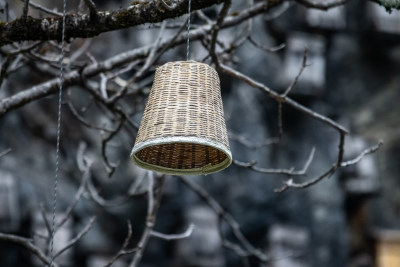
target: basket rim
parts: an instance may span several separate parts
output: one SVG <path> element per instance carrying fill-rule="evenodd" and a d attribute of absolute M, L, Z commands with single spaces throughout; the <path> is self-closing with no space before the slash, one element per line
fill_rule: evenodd
<path fill-rule="evenodd" d="M 193 64 L 204 65 L 214 70 L 215 70 L 215 68 L 206 63 L 202 62 L 200 62 L 193 60 L 189 60 L 185 61 L 183 60 L 180 60 L 176 61 L 170 61 L 158 66 L 157 67 L 156 69 L 167 66 L 167 65 L 174 64 Z"/>
<path fill-rule="evenodd" d="M 130 156 L 134 163 L 141 167 L 146 169 L 155 171 L 166 174 L 189 175 L 204 175 L 220 171 L 226 168 L 231 165 L 232 161 L 232 155 L 229 149 L 223 145 L 213 140 L 204 137 L 182 136 L 178 137 L 161 137 L 147 140 L 139 143 L 134 146 L 131 152 Z M 222 152 L 227 156 L 225 160 L 215 165 L 207 165 L 200 168 L 184 169 L 177 169 L 164 167 L 156 165 L 150 164 L 139 159 L 135 154 L 143 149 L 155 145 L 170 144 L 173 143 L 192 143 L 209 146 Z"/>

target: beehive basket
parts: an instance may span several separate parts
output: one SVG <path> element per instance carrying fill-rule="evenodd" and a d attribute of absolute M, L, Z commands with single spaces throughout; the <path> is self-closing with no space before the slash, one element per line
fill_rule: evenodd
<path fill-rule="evenodd" d="M 167 63 L 156 69 L 154 81 L 144 113 L 135 143 L 131 153 L 132 160 L 140 167 L 168 174 L 207 174 L 219 171 L 229 166 L 232 160 L 223 113 L 219 79 L 217 72 L 211 67 L 206 64 L 193 61 L 178 61 Z"/>

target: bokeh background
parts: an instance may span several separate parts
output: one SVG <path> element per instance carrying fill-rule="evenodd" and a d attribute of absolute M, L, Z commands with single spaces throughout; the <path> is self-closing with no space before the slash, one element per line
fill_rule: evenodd
<path fill-rule="evenodd" d="M 309 188 L 275 193 L 287 176 L 267 175 L 234 165 L 217 174 L 189 178 L 199 184 L 233 216 L 250 242 L 270 256 L 270 266 L 284 267 L 322 266 L 326 267 L 357 266 L 397 267 L 400 259 L 400 12 L 393 10 L 390 14 L 377 4 L 364 1 L 352 1 L 343 6 L 325 11 L 312 10 L 288 1 L 270 13 L 253 19 L 252 39 L 266 47 L 287 46 L 274 52 L 264 51 L 247 42 L 233 54 L 234 67 L 278 92 L 283 92 L 299 72 L 306 47 L 308 66 L 289 96 L 310 108 L 344 125 L 352 132 L 346 139 L 345 159 L 352 159 L 365 149 L 383 139 L 384 144 L 379 151 L 364 158 L 358 165 L 347 168 Z M 56 250 L 76 234 L 94 214 L 97 218 L 92 228 L 62 259 L 64 266 L 103 266 L 120 248 L 127 234 L 127 220 L 131 221 L 133 228 L 132 247 L 137 242 L 144 226 L 147 200 L 142 197 L 123 199 L 131 194 L 146 191 L 147 172 L 134 166 L 128 157 L 136 136 L 127 132 L 119 133 L 106 148 L 109 157 L 120 164 L 113 176 L 108 179 L 101 157 L 102 133 L 81 124 L 64 104 L 62 122 L 61 172 L 58 196 L 60 212 L 64 211 L 76 194 L 82 178 L 76 159 L 79 148 L 86 144 L 85 156 L 93 162 L 91 184 L 99 193 L 99 199 L 107 204 L 102 206 L 85 193 L 73 211 L 71 219 L 56 236 Z M 47 210 L 51 208 L 55 157 L 57 106 L 56 96 L 50 96 L 0 116 L 0 151 L 12 148 L 11 152 L 0 159 L 0 231 L 34 238 L 34 242 L 40 246 L 40 236 L 45 230 L 40 206 Z M 220 73 L 222 96 L 233 158 L 245 162 L 255 161 L 257 166 L 267 168 L 302 168 L 314 146 L 315 156 L 306 177 L 296 178 L 304 181 L 322 173 L 335 161 L 339 139 L 335 131 L 287 106 L 283 108 L 283 135 L 279 143 L 270 145 L 264 143 L 278 135 L 278 104 L 260 91 Z M 192 222 L 197 228 L 190 238 L 177 241 L 151 239 L 145 250 L 141 266 L 195 266 L 202 267 L 243 266 L 238 256 L 222 247 L 217 224 L 217 215 L 190 189 L 174 177 L 167 177 L 156 226 L 157 230 L 164 233 L 180 233 Z M 103 34 L 89 42 L 89 51 L 98 62 L 121 52 L 154 42 L 159 30 L 151 24 Z M 1 85 L 0 98 L 45 81 L 50 78 L 31 67 L 25 67 L 14 73 Z M 42 266 L 24 247 L 10 242 L 0 241 L 0 266 Z M 124 104 L 127 110 L 136 112 L 131 119 L 139 123 L 152 80 L 151 74 L 140 81 L 147 86 L 134 96 L 128 97 Z M 168 50 L 156 64 L 185 59 L 185 46 Z M 99 107 L 93 107 L 86 119 L 97 124 L 114 125 Z M 73 87 L 70 96 L 79 108 L 85 106 L 90 98 L 88 94 Z M 102 10 L 127 6 L 129 1 L 95 1 Z M 192 59 L 201 60 L 207 53 L 197 41 L 191 44 Z M 242 26 L 221 31 L 219 40 L 228 44 Z M 20 15 L 23 3 L 8 0 L 12 19 Z M 128 266 L 131 256 L 124 256 L 112 266 Z M 246 7 L 244 2 L 234 1 L 232 11 Z M 217 7 L 204 10 L 210 17 L 217 16 Z M 71 51 L 82 44 L 83 40 L 74 40 L 70 47 Z M 79 7 L 79 2 L 67 1 L 71 11 Z M 234 240 L 230 228 L 223 227 L 224 234 Z M 177 18 L 173 23 L 184 23 L 184 18 Z M 175 29 L 169 29 L 163 35 L 170 36 Z M 250 266 L 260 266 L 252 258 Z M 193 24 L 201 23 L 195 16 Z M 132 72 L 122 77 L 128 79 Z M 36 1 L 45 5 L 47 1 Z"/>

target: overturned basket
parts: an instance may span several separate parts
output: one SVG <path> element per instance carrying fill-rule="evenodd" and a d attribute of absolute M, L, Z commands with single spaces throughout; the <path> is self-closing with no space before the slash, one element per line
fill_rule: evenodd
<path fill-rule="evenodd" d="M 132 160 L 141 167 L 167 174 L 207 174 L 219 171 L 229 166 L 232 160 L 223 113 L 218 74 L 214 69 L 206 64 L 193 61 L 178 61 L 164 64 L 156 70 L 154 81 L 143 116 L 134 147 L 131 153 Z"/>

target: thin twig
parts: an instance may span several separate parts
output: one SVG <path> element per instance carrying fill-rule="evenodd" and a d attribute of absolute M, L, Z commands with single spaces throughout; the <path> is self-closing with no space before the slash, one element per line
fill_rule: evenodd
<path fill-rule="evenodd" d="M 225 0 L 222 8 L 218 16 L 217 20 L 212 28 L 210 45 L 209 50 L 211 57 L 214 63 L 217 67 L 219 65 L 219 61 L 217 56 L 216 53 L 216 46 L 218 33 L 225 18 L 226 17 L 231 6 L 231 0 Z"/>
<path fill-rule="evenodd" d="M 179 0 L 175 2 L 175 0 L 174 2 L 173 0 L 171 4 L 166 3 L 165 0 L 160 0 L 160 3 L 161 1 L 163 7 L 166 8 L 166 9 L 171 11 L 175 9 L 183 3 L 187 1 L 185 0 Z"/>
<path fill-rule="evenodd" d="M 293 88 L 297 83 L 299 78 L 303 72 L 306 67 L 308 66 L 307 63 L 307 53 L 308 51 L 306 47 L 304 50 L 303 57 L 303 59 L 301 67 L 296 77 L 295 78 L 288 87 L 282 95 L 284 97 L 285 97 L 290 93 Z"/>
<path fill-rule="evenodd" d="M 274 53 L 281 50 L 287 46 L 285 45 L 287 44 L 283 43 L 277 46 L 273 47 L 267 47 L 257 43 L 251 36 L 250 34 L 247 38 L 250 42 L 251 44 L 260 49 L 267 52 Z"/>
<path fill-rule="evenodd" d="M 245 82 L 251 86 L 259 89 L 266 93 L 269 97 L 279 102 L 287 104 L 292 107 L 304 113 L 309 116 L 326 124 L 334 128 L 340 132 L 347 134 L 349 132 L 345 128 L 332 120 L 318 113 L 313 111 L 297 102 L 288 97 L 282 96 L 280 95 L 263 84 L 256 81 L 247 76 L 242 73 L 235 70 L 225 65 L 220 64 L 220 70 L 232 76 Z"/>
<path fill-rule="evenodd" d="M 4 157 L 5 156 L 11 152 L 12 150 L 13 149 L 9 148 L 4 151 L 0 153 L 0 158 Z"/>
<path fill-rule="evenodd" d="M 100 91 L 102 95 L 102 96 L 104 99 L 108 99 L 107 86 L 108 81 L 108 77 L 103 73 L 100 73 Z"/>
<path fill-rule="evenodd" d="M 32 6 L 34 8 L 43 12 L 54 16 L 61 17 L 63 14 L 47 8 L 43 6 L 38 4 L 31 1 L 30 0 L 29 5 Z M 20 0 L 22 1 L 24 0 Z"/>
<path fill-rule="evenodd" d="M 213 209 L 216 214 L 218 215 L 220 228 L 221 226 L 221 220 L 225 221 L 230 227 L 234 235 L 241 245 L 246 252 L 250 255 L 254 256 L 261 262 L 267 262 L 268 258 L 266 254 L 255 248 L 246 238 L 241 231 L 239 225 L 233 217 L 226 211 L 222 207 L 217 201 L 210 196 L 208 192 L 199 185 L 191 180 L 183 176 L 177 176 L 184 184 L 194 192 Z M 241 253 L 237 256 L 243 257 L 247 257 L 247 254 Z M 239 251 L 231 246 L 226 247 L 232 249 L 235 252 Z M 220 231 L 221 238 L 224 242 L 225 239 Z"/>
<path fill-rule="evenodd" d="M 263 18 L 265 21 L 270 21 L 275 19 L 283 15 L 288 9 L 294 5 L 294 3 L 292 2 L 287 2 L 285 1 L 278 7 L 274 9 L 270 12 L 266 14 L 265 15 Z"/>
<path fill-rule="evenodd" d="M 5 59 L 1 66 L 0 73 L 0 89 L 2 85 L 4 80 L 6 79 L 9 74 L 8 70 L 13 61 L 14 57 L 15 56 L 8 55 Z"/>
<path fill-rule="evenodd" d="M 153 192 L 154 186 L 154 175 L 152 171 L 147 171 L 148 183 L 147 193 L 148 199 L 147 216 L 147 220 L 151 220 L 152 215 L 153 217 L 154 201 L 154 196 Z"/>
<path fill-rule="evenodd" d="M 129 266 L 130 267 L 137 267 L 142 258 L 144 250 L 151 237 L 151 233 L 154 227 L 156 218 L 162 195 L 164 182 L 165 182 L 165 176 L 161 176 L 158 180 L 159 180 L 160 186 L 159 190 L 153 196 L 153 188 L 149 187 L 147 192 L 148 194 L 148 205 L 147 209 L 148 209 L 146 221 L 146 225 L 141 237 L 136 247 L 137 250 Z M 154 197 L 154 201 L 149 200 Z M 151 214 L 149 213 L 151 209 Z"/>
<path fill-rule="evenodd" d="M 233 162 L 235 165 L 253 170 L 253 171 L 265 174 L 280 174 L 290 176 L 302 176 L 306 175 L 308 169 L 314 157 L 315 152 L 315 148 L 314 147 L 311 151 L 309 156 L 303 167 L 303 169 L 296 171 L 292 169 L 270 169 L 262 168 L 255 166 L 256 162 L 252 162 L 248 163 L 235 160 Z"/>
<path fill-rule="evenodd" d="M 351 160 L 346 161 L 341 163 L 340 167 L 346 167 L 357 164 L 359 162 L 367 155 L 374 153 L 379 150 L 382 145 L 383 145 L 383 141 L 379 141 L 378 144 L 362 151 L 357 157 Z"/>
<path fill-rule="evenodd" d="M 42 250 L 32 243 L 31 239 L 26 238 L 15 235 L 9 234 L 0 233 L 0 240 L 9 241 L 22 245 L 39 258 L 44 264 L 49 265 L 50 261 L 49 260 L 43 252 Z M 53 266 L 55 267 L 59 266 L 55 263 L 53 263 Z"/>
<path fill-rule="evenodd" d="M 110 266 L 117 260 L 122 256 L 133 253 L 137 251 L 137 248 L 129 249 L 128 250 L 126 249 L 129 244 L 130 241 L 132 236 L 132 226 L 130 221 L 127 222 L 128 228 L 128 233 L 121 248 L 117 254 L 103 267 L 108 267 Z"/>
<path fill-rule="evenodd" d="M 108 174 L 108 175 L 110 178 L 118 166 L 119 164 L 119 162 L 115 163 L 110 162 L 107 155 L 106 150 L 107 145 L 110 140 L 114 138 L 119 132 L 124 124 L 125 120 L 125 118 L 121 117 L 119 120 L 119 121 L 118 125 L 114 131 L 110 133 L 107 137 L 102 140 L 102 153 L 103 161 L 106 167 Z"/>
<path fill-rule="evenodd" d="M 64 248 L 59 251 L 54 255 L 54 260 L 64 252 L 69 249 L 77 243 L 92 227 L 93 224 L 96 219 L 96 217 L 94 216 L 92 217 L 91 217 L 89 221 L 86 225 L 76 236 L 76 237 L 71 240 L 70 241 Z"/>
<path fill-rule="evenodd" d="M 277 124 L 278 128 L 278 138 L 277 136 L 278 142 L 282 139 L 283 133 L 283 107 L 282 102 L 278 102 L 278 120 Z"/>
<path fill-rule="evenodd" d="M 343 0 L 337 1 L 339 0 L 323 1 L 319 1 L 301 0 L 294 0 L 298 3 L 306 7 L 311 8 L 317 9 L 326 10 L 336 7 L 341 6 L 347 4 L 347 2 L 350 0 Z"/>
<path fill-rule="evenodd" d="M 295 189 L 305 188 L 309 187 L 317 183 L 323 179 L 330 176 L 334 174 L 338 168 L 343 167 L 347 167 L 356 164 L 360 161 L 367 155 L 376 152 L 383 144 L 382 140 L 378 144 L 365 150 L 361 153 L 355 158 L 351 160 L 344 162 L 340 162 L 338 167 L 337 163 L 333 164 L 328 170 L 321 175 L 311 180 L 301 183 L 297 183 L 293 182 L 293 179 L 290 179 L 284 182 L 284 186 L 280 189 L 276 189 L 275 192 L 280 193 L 285 191 L 290 188 L 297 188 Z M 340 158 L 338 161 L 339 162 Z"/>
<path fill-rule="evenodd" d="M 25 0 L 24 8 L 23 10 L 23 14 L 22 18 L 25 19 L 27 19 L 28 14 L 29 10 L 29 0 Z"/>
<path fill-rule="evenodd" d="M 134 76 L 129 80 L 127 82 L 123 88 L 109 99 L 108 98 L 108 103 L 114 103 L 119 99 L 123 97 L 127 91 L 128 87 L 142 77 L 149 69 L 159 58 L 164 51 L 160 51 L 160 55 L 156 57 L 156 52 L 158 51 L 166 25 L 166 21 L 163 21 L 163 22 L 159 31 L 158 36 L 154 44 L 150 50 L 149 54 L 144 64 L 140 70 L 136 72 Z"/>
<path fill-rule="evenodd" d="M 85 190 L 85 186 L 90 176 L 90 168 L 93 162 L 85 160 L 85 166 L 83 170 L 81 170 L 83 173 L 81 182 L 76 194 L 75 194 L 74 198 L 66 210 L 61 216 L 57 225 L 56 226 L 56 230 L 62 227 L 65 223 L 71 216 L 73 210 L 76 206 L 81 198 Z M 81 143 L 79 148 L 77 157 L 77 161 L 82 161 L 83 163 L 83 156 L 85 148 L 85 147 L 84 143 Z"/>
<path fill-rule="evenodd" d="M 284 185 L 282 188 L 273 190 L 277 193 L 281 193 L 285 191 L 290 188 L 306 188 L 311 186 L 319 182 L 323 179 L 330 176 L 335 172 L 337 168 L 335 164 L 333 166 L 324 173 L 316 178 L 300 184 L 301 183 L 294 183 L 292 178 L 286 181 L 284 181 Z"/>
<path fill-rule="evenodd" d="M 90 14 L 90 18 L 93 19 L 97 19 L 98 17 L 97 12 L 97 8 L 95 4 L 92 0 L 84 0 L 85 4 L 88 6 Z"/>
<path fill-rule="evenodd" d="M 197 16 L 207 24 L 211 24 L 210 25 L 214 22 L 201 10 L 197 10 L 196 12 Z"/>
<path fill-rule="evenodd" d="M 250 149 L 256 149 L 260 148 L 274 144 L 275 144 L 280 140 L 277 138 L 269 138 L 266 140 L 262 142 L 258 143 L 254 143 L 250 141 L 246 138 L 244 136 L 240 135 L 230 132 L 228 132 L 229 139 L 233 141 L 236 141 L 246 147 Z"/>
<path fill-rule="evenodd" d="M 48 232 L 47 237 L 48 238 L 50 237 L 51 229 L 50 223 L 46 215 L 46 212 L 44 207 L 43 204 L 38 205 L 40 206 L 41 215 L 44 222 L 46 228 Z"/>
<path fill-rule="evenodd" d="M 112 207 L 119 206 L 127 202 L 133 198 L 136 197 L 141 197 L 145 196 L 146 192 L 134 193 L 129 193 L 125 195 L 116 197 L 116 198 L 111 200 L 107 200 L 101 197 L 93 184 L 89 176 L 89 178 L 86 183 L 86 189 L 88 197 L 101 207 Z"/>
<path fill-rule="evenodd" d="M 113 130 L 102 127 L 97 126 L 90 123 L 84 118 L 80 115 L 73 105 L 70 99 L 69 101 L 68 99 L 67 103 L 70 110 L 75 118 L 85 126 L 89 128 L 90 128 L 106 132 L 111 133 L 113 132 Z"/>
<path fill-rule="evenodd" d="M 165 234 L 158 232 L 152 230 L 150 233 L 151 236 L 161 239 L 169 241 L 173 240 L 177 240 L 186 238 L 190 236 L 193 232 L 195 228 L 193 224 L 190 224 L 187 230 L 184 232 L 180 234 Z"/>

